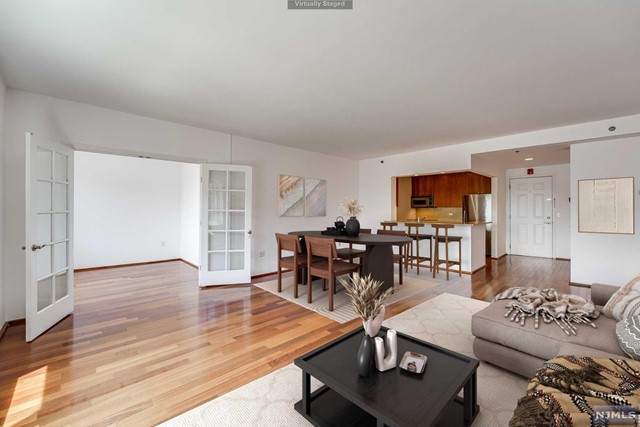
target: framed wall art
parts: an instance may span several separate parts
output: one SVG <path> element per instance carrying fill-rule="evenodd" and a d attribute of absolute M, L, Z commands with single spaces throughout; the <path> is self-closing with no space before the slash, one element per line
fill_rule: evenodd
<path fill-rule="evenodd" d="M 327 188 L 327 183 L 325 179 L 305 178 L 305 216 L 309 217 L 326 216 Z"/>
<path fill-rule="evenodd" d="M 304 216 L 304 193 L 305 195 L 304 181 L 303 177 L 287 175 L 279 175 L 278 188 L 278 200 L 279 216 L 284 217 L 299 217 Z"/>
<path fill-rule="evenodd" d="M 578 232 L 588 233 L 635 234 L 635 229 L 634 219 L 635 215 L 634 198 L 634 177 L 623 177 L 621 178 L 597 179 L 586 179 L 578 181 Z"/>

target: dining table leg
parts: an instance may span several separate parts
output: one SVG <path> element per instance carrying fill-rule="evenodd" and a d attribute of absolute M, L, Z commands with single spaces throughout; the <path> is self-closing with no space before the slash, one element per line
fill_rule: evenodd
<path fill-rule="evenodd" d="M 383 282 L 381 289 L 383 291 L 394 286 L 394 272 L 393 249 L 391 245 L 367 245 L 363 265 L 363 273 L 364 277 L 370 274 L 373 279 Z"/>

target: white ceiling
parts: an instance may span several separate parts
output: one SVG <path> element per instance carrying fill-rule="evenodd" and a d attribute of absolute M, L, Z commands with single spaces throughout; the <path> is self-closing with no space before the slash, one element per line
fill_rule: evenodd
<path fill-rule="evenodd" d="M 0 72 L 9 87 L 312 150 L 357 158 L 366 158 L 522 132 L 640 113 L 640 3 L 636 0 L 566 0 L 560 1 L 510 0 L 354 0 L 354 10 L 317 11 L 287 10 L 287 0 L 38 0 L 4 0 L 0 2 Z"/>
<path fill-rule="evenodd" d="M 561 143 L 557 144 L 505 150 L 472 155 L 489 161 L 506 169 L 517 168 L 526 168 L 564 164 L 570 164 L 570 143 Z M 534 160 L 527 161 L 526 158 L 530 158 Z"/>

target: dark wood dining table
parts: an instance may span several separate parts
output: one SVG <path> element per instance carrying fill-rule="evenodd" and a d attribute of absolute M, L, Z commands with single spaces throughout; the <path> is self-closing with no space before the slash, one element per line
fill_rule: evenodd
<path fill-rule="evenodd" d="M 373 279 L 382 282 L 381 292 L 394 286 L 394 261 L 393 246 L 406 245 L 412 241 L 410 238 L 401 236 L 369 234 L 362 233 L 356 237 L 323 235 L 320 231 L 292 231 L 287 234 L 303 237 L 307 236 L 316 237 L 329 238 L 341 243 L 348 243 L 365 246 L 365 254 L 363 262 L 363 274 L 366 276 L 370 274 Z"/>

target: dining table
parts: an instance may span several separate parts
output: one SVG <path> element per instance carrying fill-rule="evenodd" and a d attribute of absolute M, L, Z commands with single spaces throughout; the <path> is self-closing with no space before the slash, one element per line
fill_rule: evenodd
<path fill-rule="evenodd" d="M 322 231 L 311 230 L 309 231 L 292 231 L 287 234 L 300 236 L 303 240 L 305 236 L 326 238 L 333 239 L 337 242 L 365 246 L 365 253 L 362 262 L 363 275 L 366 276 L 370 275 L 375 280 L 382 282 L 381 292 L 394 286 L 394 258 L 393 247 L 409 244 L 412 240 L 407 237 L 401 236 L 370 234 L 362 233 L 357 236 L 353 236 L 339 235 L 340 236 L 322 234 Z M 302 242 L 303 251 L 306 253 L 306 245 Z"/>

